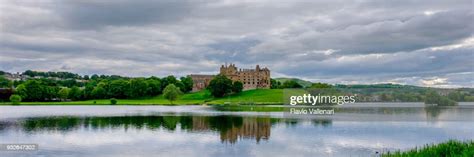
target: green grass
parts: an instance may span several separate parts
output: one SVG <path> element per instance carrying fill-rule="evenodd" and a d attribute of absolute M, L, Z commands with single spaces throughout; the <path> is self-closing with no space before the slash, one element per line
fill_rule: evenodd
<path fill-rule="evenodd" d="M 217 110 L 220 111 L 225 111 L 240 112 L 244 111 L 261 112 L 281 112 L 285 110 L 286 109 L 282 106 L 263 105 L 213 105 L 212 107 Z"/>
<path fill-rule="evenodd" d="M 117 99 L 117 105 L 189 105 L 212 104 L 254 104 L 262 105 L 269 104 L 283 104 L 283 89 L 258 89 L 254 90 L 244 91 L 238 94 L 227 96 L 223 98 L 213 98 L 208 90 L 198 92 L 185 94 L 171 104 L 170 102 L 161 95 L 153 97 L 144 98 L 138 99 Z M 20 105 L 110 105 L 110 99 L 97 99 L 95 100 L 76 101 L 56 102 L 21 102 Z M 0 105 L 11 105 L 11 102 L 0 102 Z"/>
<path fill-rule="evenodd" d="M 474 141 L 465 141 L 463 142 L 454 140 L 450 140 L 446 142 L 433 145 L 424 145 L 426 146 L 420 148 L 416 148 L 403 152 L 399 151 L 393 152 L 389 152 L 385 154 L 382 155 L 382 157 L 417 157 L 432 157 L 436 156 L 445 157 L 473 157 L 474 155 Z"/>
<path fill-rule="evenodd" d="M 281 89 L 256 89 L 258 90 L 253 90 L 245 91 L 241 92 L 241 93 L 228 96 L 221 98 L 216 98 L 208 102 L 208 104 L 226 104 L 247 105 L 252 105 L 256 104 L 260 105 L 281 104 L 283 104 L 283 90 Z"/>

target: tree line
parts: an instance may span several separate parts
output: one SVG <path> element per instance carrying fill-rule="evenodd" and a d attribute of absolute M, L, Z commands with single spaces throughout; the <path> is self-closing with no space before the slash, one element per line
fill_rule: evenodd
<path fill-rule="evenodd" d="M 23 73 L 32 77 L 25 81 L 9 81 L 0 75 L 0 88 L 11 90 L 13 96 L 10 98 L 12 102 L 29 101 L 71 101 L 97 99 L 111 99 L 111 104 L 113 99 L 139 98 L 156 96 L 161 94 L 171 102 L 177 99 L 181 94 L 191 92 L 193 85 L 192 77 L 180 77 L 179 79 L 172 75 L 166 77 L 160 78 L 154 76 L 146 78 L 131 78 L 114 75 L 92 75 L 92 77 L 84 76 L 80 76 L 76 74 L 59 72 L 37 72 L 28 70 Z M 207 89 L 215 97 L 222 97 L 226 95 L 240 93 L 243 89 L 243 83 L 239 81 L 233 81 L 223 75 L 218 75 L 211 80 Z M 68 79 L 53 79 L 50 77 L 58 77 L 58 74 L 63 75 L 59 77 Z M 35 78 L 35 76 L 43 76 L 39 78 Z M 87 78 L 87 80 L 75 80 Z"/>
<path fill-rule="evenodd" d="M 29 79 L 25 81 L 18 81 L 15 83 L 2 83 L 5 84 L 17 84 L 13 90 L 14 94 L 20 96 L 22 101 L 54 101 L 77 100 L 100 99 L 104 99 L 115 98 L 120 99 L 149 97 L 158 95 L 162 93 L 166 86 L 172 84 L 177 87 L 178 90 L 183 93 L 187 93 L 192 90 L 193 82 L 190 77 L 182 77 L 178 79 L 174 76 L 171 75 L 163 78 L 154 77 L 142 78 L 108 77 L 99 77 L 83 82 L 69 86 L 65 86 L 61 81 L 43 78 L 39 79 Z"/>
<path fill-rule="evenodd" d="M 47 72 L 33 71 L 31 70 L 27 70 L 21 74 L 32 77 L 40 76 L 41 77 L 53 77 L 65 79 L 82 79 L 83 77 L 77 74 L 69 72 L 53 72 L 49 71 Z"/>

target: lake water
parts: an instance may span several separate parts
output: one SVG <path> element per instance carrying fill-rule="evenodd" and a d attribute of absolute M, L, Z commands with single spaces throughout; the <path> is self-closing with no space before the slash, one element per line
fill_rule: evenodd
<path fill-rule="evenodd" d="M 399 149 L 403 150 L 431 143 L 443 142 L 449 139 L 468 140 L 474 139 L 474 105 L 468 104 L 452 107 L 427 108 L 420 104 L 408 104 L 361 104 L 347 105 L 338 109 L 334 115 L 293 117 L 287 114 L 275 112 L 221 112 L 205 106 L 0 106 L 0 144 L 38 144 L 39 149 L 35 151 L 14 152 L 10 151 L 0 151 L 0 156 L 130 156 L 217 156 L 286 156 L 377 156 L 377 152 L 393 151 Z"/>

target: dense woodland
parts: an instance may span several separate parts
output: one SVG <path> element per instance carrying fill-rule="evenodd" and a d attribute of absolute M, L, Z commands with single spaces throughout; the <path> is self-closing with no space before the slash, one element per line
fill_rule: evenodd
<path fill-rule="evenodd" d="M 164 88 L 169 84 L 173 84 L 179 88 L 184 93 L 191 92 L 193 83 L 190 77 L 182 77 L 178 79 L 174 76 L 169 76 L 162 78 L 155 77 L 141 78 L 131 78 L 114 75 L 109 76 L 105 75 L 79 76 L 79 75 L 66 72 L 36 72 L 28 70 L 22 74 L 32 77 L 24 81 L 10 81 L 0 76 L 0 87 L 5 88 L 13 88 L 14 93 L 21 96 L 22 101 L 51 101 L 74 100 L 99 99 L 116 98 L 140 98 L 154 96 L 161 94 Z M 56 77 L 62 79 L 51 79 Z"/>

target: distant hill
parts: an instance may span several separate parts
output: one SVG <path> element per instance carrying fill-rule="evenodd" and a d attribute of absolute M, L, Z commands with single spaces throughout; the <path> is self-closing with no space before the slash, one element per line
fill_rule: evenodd
<path fill-rule="evenodd" d="M 381 84 L 335 84 L 334 87 L 339 88 L 393 88 L 404 89 L 414 91 L 418 91 L 430 89 L 437 89 L 450 90 L 449 88 L 445 88 L 427 87 L 411 85 L 394 84 L 390 83 L 383 83 Z M 305 87 L 309 87 L 311 86 L 313 82 L 304 80 L 297 78 L 286 78 L 282 77 L 280 78 L 273 78 L 276 80 L 282 83 L 289 80 L 293 80 Z M 456 89 L 461 91 L 474 92 L 474 88 L 470 88 L 465 87 L 461 88 L 453 88 L 451 89 Z"/>
<path fill-rule="evenodd" d="M 427 87 L 423 87 L 411 85 L 404 85 L 398 84 L 387 83 L 383 84 L 354 84 L 348 85 L 340 84 L 336 84 L 335 87 L 344 88 L 401 88 L 414 89 L 418 89 L 429 88 Z"/>
<path fill-rule="evenodd" d="M 296 81 L 296 82 L 304 87 L 310 87 L 312 84 L 312 82 L 296 78 L 273 78 L 276 80 L 282 83 L 286 82 L 287 81 L 292 80 Z"/>
<path fill-rule="evenodd" d="M 474 88 L 462 87 L 464 88 L 445 88 L 427 87 L 411 85 L 394 84 L 390 83 L 386 83 L 384 84 L 353 84 L 349 85 L 339 84 L 334 85 L 335 87 L 340 88 L 395 88 L 413 90 L 423 90 L 432 89 L 451 90 L 456 89 L 462 91 L 467 91 L 469 92 L 474 91 Z"/>

